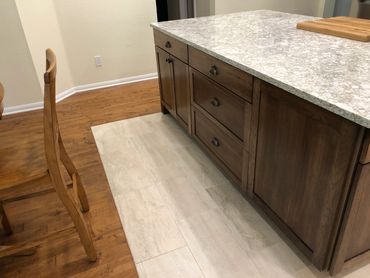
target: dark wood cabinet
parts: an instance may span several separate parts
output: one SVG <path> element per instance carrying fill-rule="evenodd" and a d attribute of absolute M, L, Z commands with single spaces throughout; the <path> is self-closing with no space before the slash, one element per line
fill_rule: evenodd
<path fill-rule="evenodd" d="M 357 165 L 357 169 L 354 177 L 353 184 L 348 200 L 344 217 L 339 236 L 330 270 L 331 274 L 338 274 L 343 268 L 350 268 L 359 263 L 370 261 L 370 200 L 370 163 Z M 363 146 L 367 149 L 368 145 L 367 144 Z"/>
<path fill-rule="evenodd" d="M 190 102 L 188 65 L 160 48 L 156 46 L 157 68 L 158 66 L 162 111 L 165 112 L 169 112 L 179 120 L 182 125 L 190 130 L 190 120 L 191 116 L 190 111 Z"/>
<path fill-rule="evenodd" d="M 243 144 L 232 136 L 226 133 L 202 113 L 198 110 L 194 110 L 194 136 L 211 152 L 220 160 L 231 173 L 230 174 L 234 175 L 239 185 L 242 177 L 242 162 L 241 164 L 243 153 Z"/>
<path fill-rule="evenodd" d="M 158 31 L 154 30 L 154 38 L 156 46 L 157 46 L 162 49 L 181 60 L 186 63 L 188 63 L 188 46 L 185 44 L 165 34 Z"/>
<path fill-rule="evenodd" d="M 189 62 L 190 66 L 196 69 L 202 73 L 239 96 L 250 102 L 252 98 L 253 80 L 253 76 L 236 68 L 217 59 L 203 52 L 192 47 L 189 47 Z"/>
<path fill-rule="evenodd" d="M 243 141 L 244 137 L 244 111 L 245 101 L 238 96 L 228 91 L 224 88 L 216 84 L 200 73 L 192 69 L 191 76 L 191 86 L 194 104 L 205 110 L 222 124 L 240 139 Z"/>
<path fill-rule="evenodd" d="M 170 57 L 172 58 L 173 72 L 173 79 L 175 98 L 176 109 L 176 113 L 179 118 L 188 127 L 191 119 L 190 114 L 190 104 L 189 81 L 189 75 L 188 73 L 189 69 L 188 65 L 183 62 L 175 57 Z"/>
<path fill-rule="evenodd" d="M 264 207 L 275 214 L 307 249 L 315 265 L 320 269 L 324 269 L 328 252 L 332 245 L 331 239 L 335 236 L 343 208 L 340 204 L 344 202 L 349 189 L 349 180 L 353 171 L 352 161 L 356 158 L 355 148 L 360 130 L 358 126 L 341 117 L 322 109 L 262 81 L 260 93 L 259 120 L 257 136 L 258 142 L 255 160 L 255 177 L 253 189 L 253 194 L 263 203 Z"/>
<path fill-rule="evenodd" d="M 248 199 L 264 211 L 310 260 L 319 270 L 329 270 L 332 275 L 363 260 L 370 260 L 370 159 L 370 131 L 356 124 L 261 80 L 193 47 L 187 45 L 165 34 L 155 31 L 155 38 L 163 112 L 169 111 L 199 144 Z"/>
<path fill-rule="evenodd" d="M 249 148 L 248 140 L 250 131 L 251 111 L 251 104 L 245 100 L 219 84 L 204 74 L 190 67 L 190 84 L 192 115 L 192 135 L 209 154 L 240 191 L 244 191 L 243 185 L 247 179 L 247 175 L 243 173 L 243 169 L 248 166 Z M 252 92 L 245 92 L 245 94 L 252 95 Z"/>
<path fill-rule="evenodd" d="M 171 57 L 168 53 L 156 46 L 157 67 L 158 67 L 161 98 L 162 105 L 170 112 L 174 112 L 175 106 L 174 86 L 172 70 L 172 66 L 170 62 Z"/>

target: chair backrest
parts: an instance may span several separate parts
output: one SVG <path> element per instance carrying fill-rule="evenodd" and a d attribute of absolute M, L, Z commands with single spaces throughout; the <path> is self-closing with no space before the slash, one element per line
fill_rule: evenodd
<path fill-rule="evenodd" d="M 56 61 L 56 57 L 54 53 L 51 49 L 46 49 L 46 71 L 44 75 L 44 143 L 46 159 L 48 164 L 49 170 L 52 170 L 49 168 L 54 168 L 55 170 L 59 170 L 59 160 L 60 156 L 59 149 L 59 129 L 56 110 L 56 74 L 57 68 Z M 50 166 L 54 164 L 54 167 Z"/>
<path fill-rule="evenodd" d="M 4 89 L 2 84 L 1 83 L 0 81 L 0 118 L 1 120 L 4 109 L 3 103 L 4 93 Z"/>

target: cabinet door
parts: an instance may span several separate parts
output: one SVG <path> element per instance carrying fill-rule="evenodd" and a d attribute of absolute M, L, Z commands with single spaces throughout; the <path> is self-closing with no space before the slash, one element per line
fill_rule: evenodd
<path fill-rule="evenodd" d="M 175 106 L 174 88 L 173 83 L 173 72 L 171 63 L 172 59 L 168 53 L 157 47 L 156 48 L 157 66 L 158 68 L 160 87 L 162 105 L 164 104 L 166 109 L 173 113 Z"/>
<path fill-rule="evenodd" d="M 188 70 L 188 65 L 187 65 L 175 57 L 171 56 L 173 66 L 174 82 L 175 99 L 176 107 L 176 113 L 179 118 L 188 126 L 190 121 L 190 95 L 189 91 Z"/>
<path fill-rule="evenodd" d="M 350 177 L 353 171 L 351 163 L 354 159 L 359 127 L 341 117 L 329 112 L 262 81 L 261 88 L 258 133 L 257 141 L 255 179 L 253 193 L 257 200 L 262 200 L 261 204 L 282 226 L 286 230 L 290 231 L 293 239 L 311 258 L 316 266 L 322 269 L 333 245 L 330 240 L 335 238 L 344 204 L 345 197 L 348 192 Z"/>

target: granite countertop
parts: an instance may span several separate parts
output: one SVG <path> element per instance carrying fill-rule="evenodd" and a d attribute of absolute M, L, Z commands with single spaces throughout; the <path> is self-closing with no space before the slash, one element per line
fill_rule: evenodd
<path fill-rule="evenodd" d="M 370 43 L 359 42 L 310 32 L 296 29 L 296 24 L 301 21 L 315 19 L 311 17 L 264 10 L 256 11 L 157 23 L 153 23 L 152 27 L 207 53 L 219 59 L 274 85 L 367 128 L 370 128 Z"/>

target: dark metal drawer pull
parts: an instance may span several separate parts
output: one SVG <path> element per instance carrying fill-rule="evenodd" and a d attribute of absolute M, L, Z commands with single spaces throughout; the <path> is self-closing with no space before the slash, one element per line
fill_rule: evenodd
<path fill-rule="evenodd" d="M 174 61 L 170 58 L 166 58 L 166 62 L 168 63 L 172 63 Z"/>
<path fill-rule="evenodd" d="M 168 40 L 165 45 L 166 48 L 171 48 L 172 46 L 170 42 Z"/>
<path fill-rule="evenodd" d="M 215 107 L 219 107 L 220 106 L 220 102 L 217 98 L 213 98 L 211 102 L 211 104 Z"/>
<path fill-rule="evenodd" d="M 214 147 L 219 147 L 220 145 L 220 144 L 219 140 L 215 137 L 214 137 L 211 142 L 212 142 L 212 145 L 216 146 Z"/>
<path fill-rule="evenodd" d="M 214 67 L 213 65 L 209 71 L 210 75 L 216 76 L 218 73 L 217 68 L 214 64 Z"/>

